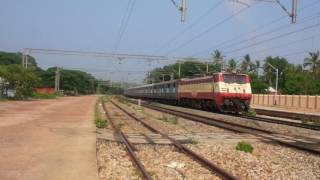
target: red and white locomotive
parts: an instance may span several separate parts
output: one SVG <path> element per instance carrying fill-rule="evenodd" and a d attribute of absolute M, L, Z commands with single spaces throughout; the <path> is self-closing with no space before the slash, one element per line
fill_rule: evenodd
<path fill-rule="evenodd" d="M 175 104 L 192 106 L 193 107 L 211 110 L 217 110 L 221 112 L 235 112 L 248 111 L 252 94 L 251 91 L 250 79 L 247 74 L 231 73 L 222 72 L 218 73 L 215 73 L 209 76 L 187 79 L 181 79 L 177 80 L 145 85 L 127 89 L 124 94 L 129 97 L 175 103 Z"/>

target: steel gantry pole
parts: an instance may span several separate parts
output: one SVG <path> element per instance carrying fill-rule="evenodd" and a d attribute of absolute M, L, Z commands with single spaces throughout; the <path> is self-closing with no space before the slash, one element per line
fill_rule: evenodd
<path fill-rule="evenodd" d="M 267 63 L 268 65 L 276 71 L 276 95 L 278 92 L 278 80 L 279 72 L 278 68 L 275 67 L 269 63 Z"/>

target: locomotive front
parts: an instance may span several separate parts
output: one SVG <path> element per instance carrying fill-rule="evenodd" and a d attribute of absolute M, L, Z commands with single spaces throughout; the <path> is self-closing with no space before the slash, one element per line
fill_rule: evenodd
<path fill-rule="evenodd" d="M 236 112 L 247 111 L 249 110 L 250 102 L 252 94 L 251 90 L 250 79 L 248 75 L 247 74 L 231 73 L 219 73 L 214 75 L 214 97 L 216 104 L 218 107 L 220 111 L 231 111 Z"/>

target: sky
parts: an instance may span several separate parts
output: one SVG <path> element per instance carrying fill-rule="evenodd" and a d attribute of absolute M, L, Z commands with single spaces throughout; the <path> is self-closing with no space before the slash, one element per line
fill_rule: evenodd
<path fill-rule="evenodd" d="M 262 60 L 269 55 L 286 57 L 290 63 L 301 64 L 309 51 L 320 49 L 320 0 L 298 0 L 298 15 L 296 24 L 291 24 L 291 20 L 278 4 L 267 2 L 260 2 L 252 0 L 241 0 L 242 4 L 229 0 L 187 0 L 187 15 L 185 23 L 180 21 L 180 13 L 170 0 L 54 0 L 0 0 L 0 51 L 18 52 L 26 48 L 34 48 L 55 49 L 118 53 L 158 55 L 188 57 L 192 56 L 208 58 L 213 50 L 218 49 L 229 59 L 233 58 L 240 62 L 243 55 L 249 53 L 253 60 Z M 57 66 L 64 68 L 84 70 L 104 80 L 141 82 L 145 76 L 146 72 L 154 68 L 173 62 L 147 61 L 128 59 L 116 59 L 92 57 L 36 54 L 32 54 L 42 68 Z M 291 0 L 280 0 L 287 9 L 291 10 Z M 126 28 L 120 36 L 122 21 Z M 130 15 L 127 21 L 123 21 L 126 12 Z M 176 4 L 181 5 L 181 0 L 175 0 Z"/>

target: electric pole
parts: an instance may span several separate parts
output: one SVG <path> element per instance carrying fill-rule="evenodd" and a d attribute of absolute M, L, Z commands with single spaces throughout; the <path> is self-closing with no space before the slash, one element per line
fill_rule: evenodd
<path fill-rule="evenodd" d="M 292 23 L 296 23 L 297 17 L 297 0 L 292 0 L 292 12 L 291 13 Z"/>
<path fill-rule="evenodd" d="M 60 89 L 60 68 L 58 67 L 56 67 L 55 80 L 55 90 L 57 93 Z"/>
<path fill-rule="evenodd" d="M 181 15 L 181 22 L 185 22 L 186 18 L 186 0 L 182 0 L 181 9 L 180 7 Z"/>

